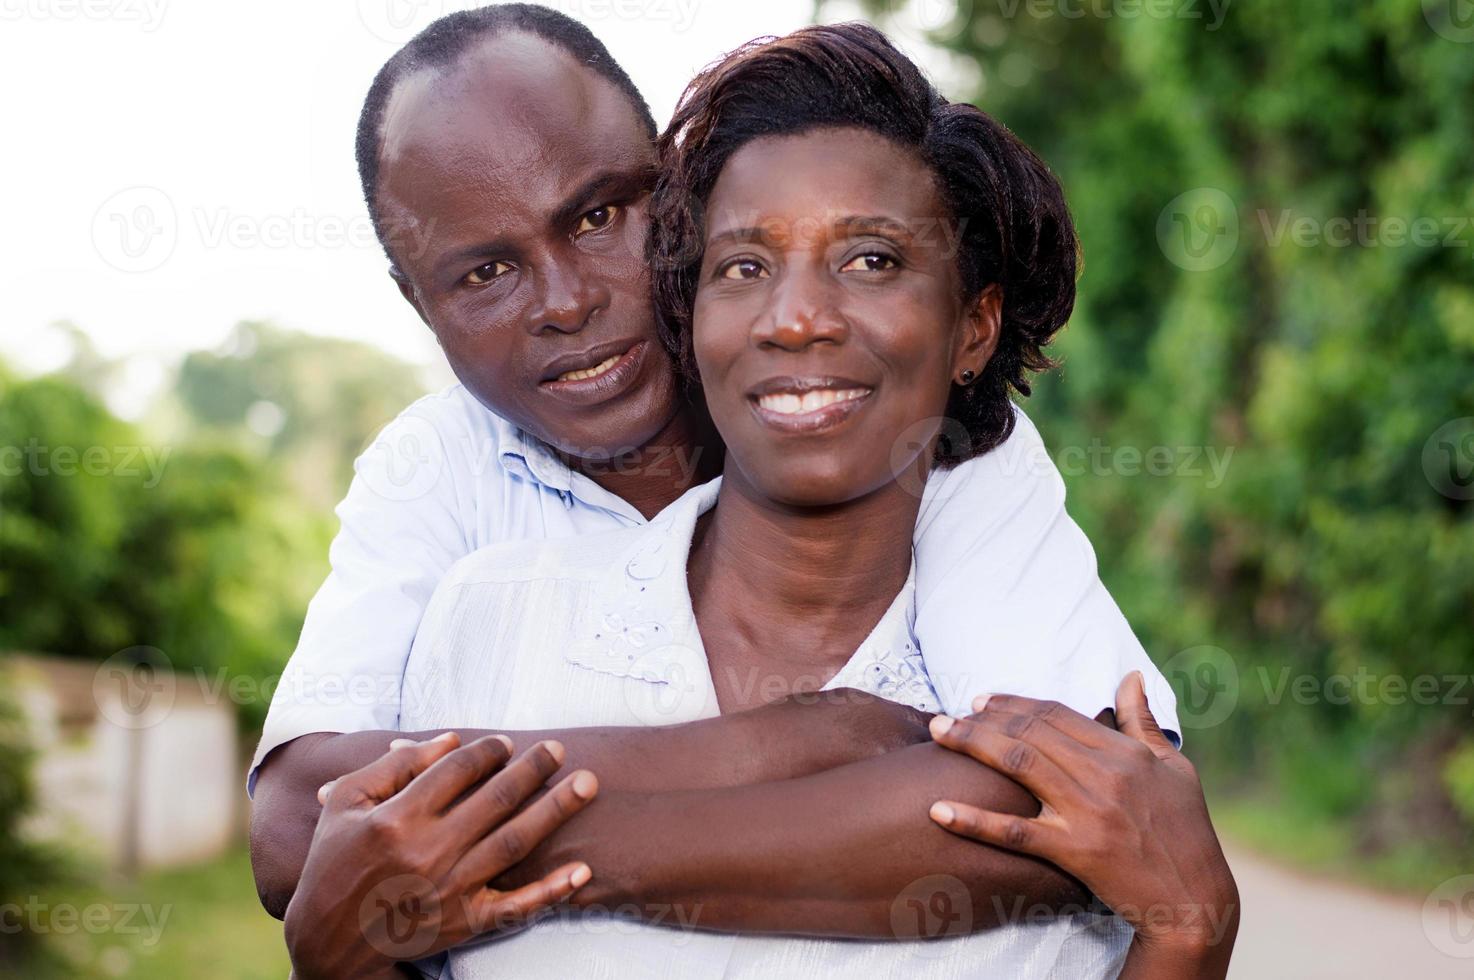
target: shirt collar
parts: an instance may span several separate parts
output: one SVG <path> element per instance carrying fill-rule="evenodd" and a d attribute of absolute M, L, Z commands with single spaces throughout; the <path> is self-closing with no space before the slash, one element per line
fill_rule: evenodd
<path fill-rule="evenodd" d="M 571 662 L 595 670 L 680 688 L 676 696 L 709 699 L 710 713 L 716 713 L 708 663 L 691 604 L 687 568 L 696 521 L 718 502 L 721 477 L 687 491 L 636 533 L 632 543 L 596 582 L 592 617 L 584 635 L 576 636 L 564 653 Z M 865 640 L 825 688 L 853 687 L 928 711 L 940 710 L 924 666 L 915 636 L 915 582 L 914 557 L 905 584 Z"/>

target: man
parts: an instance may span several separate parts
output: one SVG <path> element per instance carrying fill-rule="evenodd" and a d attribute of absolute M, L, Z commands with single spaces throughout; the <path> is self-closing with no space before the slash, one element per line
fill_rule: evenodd
<path fill-rule="evenodd" d="M 645 198 L 653 178 L 653 120 L 627 77 L 580 24 L 541 8 L 513 4 L 444 17 L 393 57 L 374 82 L 361 118 L 358 151 L 364 190 L 401 293 L 433 330 L 463 385 L 411 405 L 361 460 L 332 550 L 333 572 L 315 600 L 267 723 L 254 768 L 253 860 L 265 904 L 283 915 L 317 822 L 317 787 L 381 757 L 398 734 L 404 664 L 424 605 L 449 565 L 476 548 L 511 537 L 562 537 L 641 522 L 720 468 L 720 453 L 697 408 L 684 401 L 653 327 L 644 254 Z M 917 532 L 918 636 L 943 708 L 958 714 L 982 691 L 1048 695 L 1091 715 L 1105 707 L 1083 691 L 1114 688 L 1128 670 L 1145 667 L 1150 698 L 1170 725 L 1172 697 L 1096 578 L 1089 546 L 1063 512 L 1063 488 L 1022 414 L 1012 437 L 976 464 L 929 480 Z M 576 730 L 558 733 L 571 760 L 613 785 L 682 788 L 659 760 L 673 754 L 716 786 L 786 778 L 886 751 L 913 738 L 903 719 L 879 732 L 850 707 L 770 705 L 761 726 L 738 714 L 663 730 Z M 973 880 L 981 895 L 1058 896 L 1058 881 L 1041 879 L 1038 864 L 978 848 Z M 990 789 L 993 809 L 1027 809 L 1010 784 Z M 688 897 L 715 908 L 720 898 L 695 892 Z"/>

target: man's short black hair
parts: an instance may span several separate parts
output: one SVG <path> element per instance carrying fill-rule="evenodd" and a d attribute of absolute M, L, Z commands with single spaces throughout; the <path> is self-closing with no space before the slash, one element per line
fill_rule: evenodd
<path fill-rule="evenodd" d="M 377 203 L 381 132 L 385 108 L 400 79 L 416 71 L 449 66 L 479 42 L 502 34 L 518 32 L 534 35 L 560 48 L 610 82 L 629 98 L 653 142 L 657 134 L 657 126 L 644 98 L 601 41 L 583 24 L 560 12 L 536 4 L 506 3 L 451 13 L 434 21 L 396 52 L 379 70 L 364 101 L 356 133 L 356 157 L 363 193 L 378 239 L 394 262 Z"/>

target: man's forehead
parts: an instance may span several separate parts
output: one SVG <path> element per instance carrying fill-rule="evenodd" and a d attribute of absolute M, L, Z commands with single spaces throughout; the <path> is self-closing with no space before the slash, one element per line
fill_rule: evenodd
<path fill-rule="evenodd" d="M 514 32 L 488 38 L 445 67 L 414 72 L 401 79 L 387 104 L 382 129 L 381 161 L 386 168 L 403 159 L 418 168 L 458 172 L 555 167 L 592 153 L 625 156 L 631 149 L 642 151 L 648 142 L 646 131 L 628 96 L 561 48 L 534 35 Z"/>

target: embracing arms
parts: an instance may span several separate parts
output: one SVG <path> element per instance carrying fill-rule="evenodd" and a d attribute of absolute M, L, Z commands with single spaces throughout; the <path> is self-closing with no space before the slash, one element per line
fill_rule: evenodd
<path fill-rule="evenodd" d="M 927 740 L 926 714 L 854 691 L 844 690 L 786 698 L 755 710 L 682 725 L 653 728 L 586 728 L 537 732 L 507 732 L 520 748 L 542 739 L 556 739 L 567 749 L 569 765 L 595 771 L 605 792 L 694 791 L 792 778 L 824 770 Z M 282 917 L 296 887 L 321 809 L 317 796 L 318 788 L 383 756 L 396 738 L 426 739 L 437 733 L 364 732 L 305 735 L 273 751 L 259 771 L 251 830 L 253 872 L 263 904 L 274 916 Z M 461 729 L 461 741 L 468 743 L 491 732 Z"/>

